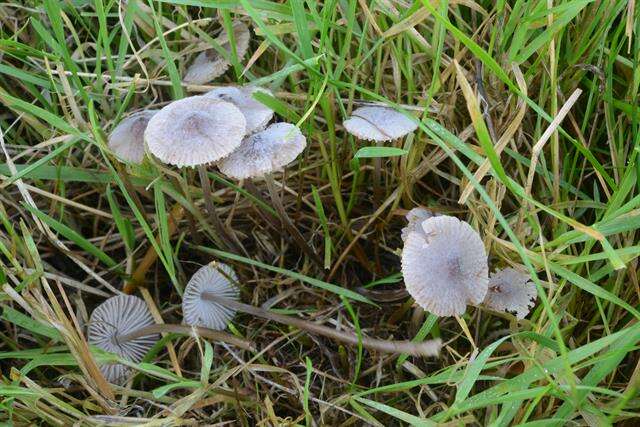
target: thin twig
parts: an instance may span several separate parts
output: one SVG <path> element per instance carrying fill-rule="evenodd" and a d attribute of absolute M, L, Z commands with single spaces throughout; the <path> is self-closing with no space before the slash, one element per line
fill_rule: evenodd
<path fill-rule="evenodd" d="M 279 194 L 275 186 L 274 180 L 271 174 L 266 174 L 264 177 L 268 190 L 274 206 L 280 215 L 281 222 L 286 229 L 290 232 L 291 236 L 299 247 L 308 255 L 311 260 L 321 267 L 323 266 L 323 262 L 308 244 L 298 229 L 294 226 L 285 209 Z"/>
<path fill-rule="evenodd" d="M 223 243 L 226 248 L 231 250 L 237 252 L 236 246 L 232 241 L 227 232 L 224 225 L 217 214 L 211 190 L 211 185 L 205 165 L 200 165 L 197 167 L 203 192 L 206 207 L 216 232 L 221 242 L 217 242 L 218 244 Z"/>

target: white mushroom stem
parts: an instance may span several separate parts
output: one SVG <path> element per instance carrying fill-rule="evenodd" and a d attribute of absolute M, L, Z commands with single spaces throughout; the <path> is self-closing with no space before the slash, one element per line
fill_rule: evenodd
<path fill-rule="evenodd" d="M 291 235 L 296 243 L 310 258 L 315 263 L 322 267 L 324 263 L 308 244 L 298 229 L 296 228 L 287 214 L 275 184 L 273 177 L 269 172 L 263 176 L 268 189 L 270 197 L 276 209 L 280 216 L 281 221 L 283 225 Z"/>
<path fill-rule="evenodd" d="M 219 238 L 227 249 L 235 250 L 237 249 L 233 243 L 226 230 L 224 225 L 217 214 L 211 191 L 211 185 L 205 165 L 200 165 L 197 167 L 199 174 L 200 182 L 203 190 L 203 194 L 207 210 L 212 221 L 215 230 Z"/>
<path fill-rule="evenodd" d="M 201 336 L 212 340 L 227 343 L 246 350 L 254 350 L 250 343 L 247 341 L 225 332 L 202 327 L 172 324 L 154 324 L 134 331 L 124 335 L 119 335 L 114 338 L 121 342 L 126 342 L 138 338 L 149 335 L 161 333 L 173 333 L 183 335 Z"/>
<path fill-rule="evenodd" d="M 295 327 L 302 330 L 329 338 L 352 345 L 356 345 L 360 342 L 357 335 L 353 333 L 341 331 L 301 319 L 289 316 L 282 315 L 260 308 L 229 299 L 207 292 L 202 292 L 202 298 L 218 303 L 234 310 L 269 320 Z M 437 339 L 420 342 L 385 340 L 376 339 L 362 336 L 361 341 L 363 347 L 380 352 L 396 354 L 408 354 L 414 356 L 435 356 L 439 355 L 442 344 L 441 340 Z"/>

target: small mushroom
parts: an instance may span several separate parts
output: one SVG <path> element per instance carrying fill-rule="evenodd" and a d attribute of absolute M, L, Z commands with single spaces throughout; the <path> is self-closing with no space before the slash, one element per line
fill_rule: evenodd
<path fill-rule="evenodd" d="M 416 231 L 422 232 L 422 228 L 421 225 L 423 221 L 432 217 L 436 215 L 433 212 L 425 208 L 421 207 L 417 207 L 410 210 L 405 216 L 408 222 L 406 227 L 402 228 L 401 233 L 401 237 L 404 243 L 410 233 Z"/>
<path fill-rule="evenodd" d="M 219 326 L 223 329 L 235 312 L 240 312 L 297 328 L 312 333 L 324 336 L 353 345 L 360 345 L 373 350 L 390 353 L 403 353 L 420 356 L 438 356 L 441 346 L 441 339 L 430 340 L 417 343 L 406 341 L 379 340 L 332 328 L 294 317 L 278 314 L 267 310 L 238 302 L 238 291 L 235 285 L 237 278 L 232 268 L 224 264 L 213 263 L 199 269 L 189 282 L 185 290 L 184 297 L 188 302 L 183 301 L 183 311 L 186 323 L 196 327 L 206 324 L 211 328 Z"/>
<path fill-rule="evenodd" d="M 237 107 L 230 103 L 202 96 L 194 96 L 175 101 L 162 108 L 150 121 L 145 132 L 145 140 L 148 150 L 162 162 L 179 166 L 197 166 L 207 209 L 218 236 L 219 244 L 223 244 L 230 249 L 236 249 L 216 211 L 211 192 L 211 186 L 205 165 L 218 160 L 228 155 L 239 146 L 246 132 L 246 119 Z"/>
<path fill-rule="evenodd" d="M 155 323 L 146 303 L 138 297 L 127 295 L 118 295 L 108 299 L 98 306 L 92 313 L 88 330 L 88 339 L 89 343 L 109 352 L 114 353 L 124 359 L 138 364 L 147 352 L 160 338 L 156 333 L 131 338 L 127 336 Z M 112 363 L 101 366 L 101 370 L 107 381 L 118 384 L 125 382 L 130 372 L 130 368 L 120 363 Z"/>
<path fill-rule="evenodd" d="M 187 84 L 202 85 L 207 83 L 222 75 L 229 67 L 231 63 L 222 55 L 214 49 L 208 49 L 200 53 L 189 67 L 183 80 Z M 248 49 L 250 37 L 250 31 L 244 23 L 238 21 L 233 24 L 233 32 L 236 45 L 236 51 L 238 59 L 243 58 Z M 232 49 L 228 34 L 224 31 L 216 38 L 216 42 L 231 55 Z"/>
<path fill-rule="evenodd" d="M 414 131 L 417 127 L 417 123 L 403 114 L 391 108 L 378 106 L 364 106 L 353 111 L 351 117 L 343 122 L 343 125 L 348 132 L 360 139 L 373 141 L 382 142 L 398 139 Z"/>
<path fill-rule="evenodd" d="M 465 312 L 467 304 L 478 305 L 483 301 L 488 289 L 488 272 L 487 255 L 482 241 L 479 235 L 469 224 L 454 217 L 442 215 L 429 218 L 420 223 L 422 229 L 408 233 L 402 253 L 402 271 L 407 290 L 419 305 L 426 310 L 438 316 L 459 316 Z"/>
<path fill-rule="evenodd" d="M 306 147 L 306 139 L 297 127 L 288 123 L 275 123 L 264 130 L 248 137 L 243 141 L 239 148 L 217 164 L 221 172 L 230 177 L 238 179 L 265 177 L 272 173 L 280 170 L 295 159 Z"/>
<path fill-rule="evenodd" d="M 183 314 L 185 323 L 194 326 L 200 326 L 222 331 L 235 314 L 235 310 L 230 309 L 217 302 L 207 299 L 207 294 L 216 295 L 233 300 L 237 300 L 239 296 L 239 291 L 236 285 L 238 279 L 232 268 L 226 264 L 213 262 L 200 268 L 189 281 L 184 292 L 182 304 Z"/>
<path fill-rule="evenodd" d="M 140 164 L 144 157 L 144 133 L 147 127 L 148 122 L 157 112 L 157 110 L 144 110 L 133 114 L 120 122 L 111 133 L 108 139 L 108 146 L 111 150 L 119 159 L 136 164 Z"/>
<path fill-rule="evenodd" d="M 280 216 L 281 221 L 298 245 L 313 260 L 318 264 L 322 263 L 319 257 L 311 248 L 298 229 L 293 223 L 286 212 L 281 198 L 276 188 L 272 173 L 281 169 L 294 160 L 306 148 L 306 139 L 297 127 L 288 123 L 274 123 L 261 132 L 251 135 L 244 140 L 239 148 L 227 157 L 218 162 L 218 167 L 222 173 L 232 178 L 241 179 L 262 177 L 265 181 L 272 201 Z"/>
<path fill-rule="evenodd" d="M 270 91 L 260 87 L 254 86 L 234 87 L 230 86 L 217 88 L 210 91 L 203 96 L 212 98 L 232 103 L 244 114 L 246 121 L 246 131 L 248 135 L 263 130 L 273 117 L 274 111 L 255 99 L 252 95 L 257 92 L 262 92 L 271 95 Z"/>
<path fill-rule="evenodd" d="M 509 267 L 492 273 L 489 280 L 488 291 L 483 304 L 494 310 L 514 313 L 518 319 L 524 319 L 535 304 L 537 293 L 535 285 L 531 280 L 530 275 L 518 269 Z"/>

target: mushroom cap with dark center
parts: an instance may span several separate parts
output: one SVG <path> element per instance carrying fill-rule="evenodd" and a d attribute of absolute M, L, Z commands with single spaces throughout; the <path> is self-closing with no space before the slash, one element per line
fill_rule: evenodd
<path fill-rule="evenodd" d="M 487 292 L 488 284 L 488 272 L 487 255 L 482 240 L 478 234 L 469 224 L 454 217 L 444 215 L 428 218 L 421 223 L 421 229 L 408 233 L 402 253 L 402 271 L 407 290 L 419 305 L 429 312 L 439 316 L 448 316 L 461 315 L 465 312 L 467 304 L 477 305 L 482 302 Z"/>
<path fill-rule="evenodd" d="M 217 164 L 221 172 L 230 177 L 240 179 L 259 177 L 272 172 L 277 171 L 293 161 L 306 147 L 306 139 L 297 127 L 288 123 L 275 123 L 265 129 L 246 138 L 238 149 L 222 160 Z"/>
<path fill-rule="evenodd" d="M 199 53 L 193 62 L 188 68 L 184 80 L 185 83 L 197 85 L 202 85 L 207 83 L 222 75 L 230 67 L 230 62 L 215 49 L 208 49 Z M 238 21 L 233 24 L 233 31 L 236 44 L 236 51 L 238 59 L 243 58 L 248 49 L 250 38 L 250 31 L 244 23 Z M 231 55 L 232 49 L 229 37 L 224 29 L 221 34 L 216 38 L 216 42 Z"/>
<path fill-rule="evenodd" d="M 137 112 L 122 120 L 113 130 L 109 136 L 108 141 L 108 146 L 118 158 L 127 162 L 138 164 L 141 163 L 144 157 L 144 133 L 147 127 L 149 121 L 157 112 L 157 110 L 146 110 Z"/>
<path fill-rule="evenodd" d="M 239 290 L 236 284 L 238 280 L 234 270 L 226 264 L 214 262 L 200 268 L 189 281 L 184 292 L 182 305 L 184 321 L 187 325 L 206 327 L 212 329 L 221 330 L 225 329 L 228 322 L 234 317 L 235 311 L 206 298 L 206 294 L 210 294 L 228 299 L 237 300 L 239 296 Z"/>
<path fill-rule="evenodd" d="M 391 108 L 379 106 L 365 106 L 357 109 L 352 112 L 351 117 L 343 122 L 343 125 L 348 132 L 360 139 L 381 142 L 398 139 L 412 132 L 417 128 L 417 124 L 412 120 L 403 114 Z"/>
<path fill-rule="evenodd" d="M 145 140 L 148 151 L 164 163 L 180 166 L 196 166 L 214 162 L 228 155 L 239 146 L 245 134 L 246 122 L 243 114 L 233 104 L 201 96 L 194 96 L 175 101 L 162 108 L 149 122 L 145 134 Z"/>
<path fill-rule="evenodd" d="M 151 347 L 156 343 L 159 338 L 157 334 L 153 334 L 125 341 L 121 337 L 145 327 L 154 324 L 154 320 L 145 302 L 137 297 L 129 295 L 118 295 L 108 299 L 101 304 L 92 312 L 88 329 L 88 339 L 89 343 L 109 352 L 114 353 L 126 360 L 136 363 L 140 362 Z M 129 368 L 122 364 L 114 363 L 101 366 L 102 373 L 109 382 L 116 383 L 122 383 L 126 378 L 129 372 Z"/>
<path fill-rule="evenodd" d="M 483 304 L 494 310 L 514 313 L 518 319 L 524 319 L 534 305 L 537 294 L 536 288 L 529 274 L 517 269 L 509 267 L 492 273 L 490 278 L 488 291 Z"/>
<path fill-rule="evenodd" d="M 253 94 L 258 91 L 271 95 L 271 92 L 263 88 L 254 86 L 234 87 L 222 87 L 214 89 L 202 96 L 204 96 L 232 103 L 244 114 L 247 123 L 246 128 L 247 134 L 252 134 L 265 128 L 265 127 L 273 117 L 274 111 L 254 98 Z"/>

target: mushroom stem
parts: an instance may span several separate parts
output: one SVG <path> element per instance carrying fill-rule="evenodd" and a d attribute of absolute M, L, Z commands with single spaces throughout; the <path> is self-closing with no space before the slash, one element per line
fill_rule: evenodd
<path fill-rule="evenodd" d="M 203 191 L 204 198 L 207 210 L 211 219 L 216 232 L 219 238 L 226 248 L 237 252 L 237 249 L 230 238 L 226 230 L 224 225 L 217 214 L 211 191 L 211 184 L 207 173 L 206 166 L 202 165 L 197 166 L 200 180 Z"/>
<path fill-rule="evenodd" d="M 161 333 L 172 333 L 184 335 L 193 335 L 200 336 L 214 340 L 227 343 L 243 349 L 253 351 L 253 348 L 249 342 L 234 336 L 228 333 L 207 328 L 173 324 L 153 324 L 124 335 L 120 335 L 115 338 L 120 342 L 126 342 L 138 338 L 149 335 Z"/>
<path fill-rule="evenodd" d="M 291 235 L 298 246 L 308 255 L 311 260 L 323 268 L 323 262 L 308 244 L 297 228 L 293 224 L 285 209 L 281 198 L 275 186 L 275 182 L 271 174 L 268 173 L 264 175 L 265 182 L 267 186 L 271 200 L 279 214 L 282 224 Z"/>
<path fill-rule="evenodd" d="M 335 329 L 294 317 L 277 314 L 261 308 L 256 307 L 210 293 L 202 292 L 202 298 L 215 302 L 234 310 L 269 320 L 295 327 L 302 330 L 327 337 L 338 341 L 357 346 L 360 341 L 357 335 L 353 333 L 339 331 Z M 440 339 L 431 340 L 422 342 L 383 340 L 361 336 L 361 342 L 363 347 L 373 350 L 385 353 L 400 354 L 408 354 L 414 356 L 438 356 L 442 344 Z"/>

